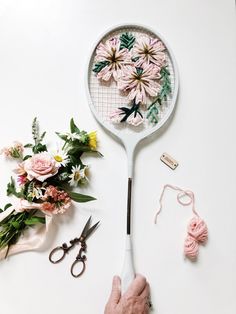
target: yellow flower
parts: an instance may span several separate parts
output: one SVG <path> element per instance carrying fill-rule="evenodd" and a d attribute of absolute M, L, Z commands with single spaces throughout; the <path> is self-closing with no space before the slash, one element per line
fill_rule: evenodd
<path fill-rule="evenodd" d="M 94 131 L 88 134 L 89 140 L 89 145 L 91 149 L 96 149 L 97 147 L 97 136 L 96 131 Z"/>

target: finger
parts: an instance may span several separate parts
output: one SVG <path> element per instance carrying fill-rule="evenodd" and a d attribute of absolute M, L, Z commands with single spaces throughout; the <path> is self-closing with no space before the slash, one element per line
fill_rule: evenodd
<path fill-rule="evenodd" d="M 112 290 L 110 295 L 109 302 L 113 303 L 114 304 L 118 304 L 119 301 L 121 297 L 121 282 L 119 277 L 118 276 L 114 276 L 113 279 L 112 286 Z"/>
<path fill-rule="evenodd" d="M 145 299 L 149 298 L 150 294 L 150 287 L 148 283 L 146 283 L 146 285 L 144 289 L 140 295 L 143 299 Z"/>
<path fill-rule="evenodd" d="M 141 275 L 138 274 L 133 281 L 129 287 L 125 294 L 127 296 L 125 297 L 135 296 L 139 296 L 145 288 L 146 284 L 146 278 Z"/>

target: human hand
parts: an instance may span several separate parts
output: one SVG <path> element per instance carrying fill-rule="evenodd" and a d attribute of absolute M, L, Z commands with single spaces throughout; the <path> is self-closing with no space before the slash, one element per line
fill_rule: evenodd
<path fill-rule="evenodd" d="M 150 291 L 149 285 L 146 280 L 146 278 L 141 275 L 137 275 L 133 281 L 126 292 L 121 296 L 121 279 L 117 276 L 113 277 L 112 289 L 107 305 L 106 305 L 104 314 L 148 314 L 150 307 L 149 301 Z"/>

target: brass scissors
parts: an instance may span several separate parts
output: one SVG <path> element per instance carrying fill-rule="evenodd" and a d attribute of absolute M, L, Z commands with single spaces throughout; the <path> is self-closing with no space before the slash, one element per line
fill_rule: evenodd
<path fill-rule="evenodd" d="M 79 238 L 75 238 L 71 240 L 70 241 L 70 246 L 63 242 L 62 246 L 59 246 L 53 249 L 49 255 L 49 261 L 54 264 L 61 262 L 69 251 L 77 244 L 80 243 L 80 249 L 78 254 L 70 269 L 72 276 L 77 278 L 83 274 L 85 270 L 86 266 L 85 262 L 87 258 L 86 257 L 85 253 L 87 248 L 86 241 L 87 239 L 91 234 L 97 227 L 100 221 L 99 221 L 91 227 L 90 226 L 91 220 L 91 216 L 90 216 Z M 82 263 L 82 269 L 79 273 L 75 273 L 74 269 L 75 267 L 78 263 Z"/>

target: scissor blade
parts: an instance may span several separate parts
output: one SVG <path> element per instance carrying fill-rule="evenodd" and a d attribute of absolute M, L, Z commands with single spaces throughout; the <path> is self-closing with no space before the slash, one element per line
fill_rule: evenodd
<path fill-rule="evenodd" d="M 88 231 L 92 216 L 91 215 L 86 223 L 86 225 L 85 225 L 81 234 L 81 236 L 86 237 L 87 231 Z"/>
<path fill-rule="evenodd" d="M 100 222 L 99 220 L 95 225 L 94 225 L 86 232 L 85 236 L 87 239 L 96 228 Z"/>

